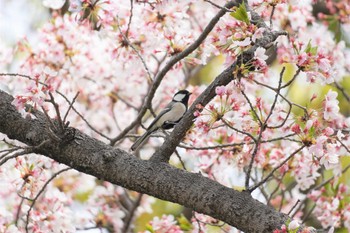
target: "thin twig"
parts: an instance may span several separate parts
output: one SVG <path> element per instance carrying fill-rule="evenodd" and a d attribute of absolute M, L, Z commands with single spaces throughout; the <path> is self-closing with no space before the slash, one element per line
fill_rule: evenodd
<path fill-rule="evenodd" d="M 78 96 L 80 92 L 78 91 L 74 97 L 72 101 L 69 105 L 69 108 L 67 110 L 65 115 L 64 116 L 63 121 L 66 125 L 66 120 L 70 110 L 71 110 L 72 107 Z"/>
<path fill-rule="evenodd" d="M 228 147 L 241 146 L 247 144 L 251 144 L 255 142 L 248 142 L 250 143 L 242 142 L 240 143 L 222 144 L 211 146 L 199 147 L 191 146 L 184 144 L 179 144 L 178 147 L 191 150 L 208 150 L 223 149 Z"/>
<path fill-rule="evenodd" d="M 139 58 L 143 65 L 145 70 L 146 70 L 147 76 L 147 80 L 148 78 L 149 83 L 152 83 L 152 76 L 148 67 L 144 59 L 140 53 L 129 40 L 126 35 L 125 36 L 120 27 L 118 16 L 116 19 L 119 32 L 122 36 L 125 42 L 129 45 Z"/>
<path fill-rule="evenodd" d="M 285 193 L 283 189 L 281 192 L 281 194 L 282 198 L 281 198 L 279 206 L 278 211 L 281 212 L 283 205 L 283 204 L 285 197 Z"/>
<path fill-rule="evenodd" d="M 0 153 L 6 151 L 14 149 L 18 148 L 16 149 L 21 149 L 24 147 L 20 146 L 19 146 L 15 144 L 10 142 L 11 141 L 6 140 L 6 138 L 3 138 L 1 141 L 6 144 L 12 147 L 12 148 L 5 149 L 1 150 L 1 151 Z"/>
<path fill-rule="evenodd" d="M 81 119 L 87 124 L 90 129 L 104 138 L 108 140 L 111 140 L 111 138 L 100 132 L 91 125 L 79 111 L 75 109 L 75 108 L 71 103 L 69 99 L 62 93 L 60 91 L 56 90 L 55 92 L 65 99 L 66 101 L 72 108 Z M 14 76 L 23 77 L 33 81 L 36 81 L 28 75 L 26 75 L 15 73 L 0 73 L 0 76 Z M 40 81 L 38 83 L 47 87 L 48 85 Z"/>
<path fill-rule="evenodd" d="M 7 156 L 9 153 L 6 153 L 6 156 L 3 156 L 1 158 L 0 162 L 0 166 L 7 162 L 9 160 L 13 158 L 14 158 L 31 153 L 38 149 L 48 142 L 50 141 L 48 139 L 38 144 L 40 145 L 25 147 L 20 148 L 16 149 L 18 150 L 22 149 L 23 151 L 18 152 L 13 155 L 9 156 Z"/>
<path fill-rule="evenodd" d="M 328 179 L 324 181 L 320 184 L 315 187 L 314 186 L 314 190 L 317 190 L 323 187 L 330 182 L 337 176 L 334 175 Z M 350 165 L 350 164 L 348 165 L 342 170 L 341 174 L 343 174 L 347 172 L 348 169 L 349 171 Z"/>
<path fill-rule="evenodd" d="M 190 150 L 209 150 L 224 149 L 228 147 L 242 146 L 248 144 L 253 144 L 256 142 L 238 142 L 236 143 L 222 144 L 211 146 L 205 146 L 197 147 L 184 144 L 179 144 L 179 147 L 184 148 Z M 282 136 L 277 138 L 273 138 L 266 140 L 261 140 L 260 143 L 266 143 L 278 141 L 283 140 L 291 141 L 300 143 L 302 141 L 299 141 L 288 138 L 297 135 L 294 133 L 292 133 L 285 136 Z M 237 131 L 236 128 L 232 128 L 232 129 Z M 232 127 L 231 125 L 230 129 Z M 137 136 L 132 136 L 135 137 Z"/>
<path fill-rule="evenodd" d="M 195 211 L 192 211 L 192 215 L 195 219 L 198 225 L 198 233 L 201 233 L 202 232 L 201 228 L 201 224 L 199 220 L 196 216 L 195 213 Z"/>
<path fill-rule="evenodd" d="M 287 113 L 284 119 L 279 125 L 271 126 L 268 125 L 267 128 L 271 129 L 275 129 L 283 127 L 289 118 L 290 114 L 291 114 L 292 106 L 292 105 L 288 103 L 289 108 Z"/>
<path fill-rule="evenodd" d="M 350 152 L 349 148 L 340 140 L 341 139 L 336 138 L 336 139 L 344 148 L 349 154 Z"/>
<path fill-rule="evenodd" d="M 275 10 L 275 5 L 272 5 L 272 8 L 270 16 L 270 27 L 272 30 L 273 24 L 272 20 Z"/>
<path fill-rule="evenodd" d="M 52 129 L 55 129 L 56 127 L 51 119 L 51 118 L 48 114 L 47 110 L 42 106 L 43 107 L 41 107 L 44 114 L 46 118 L 46 119 L 49 123 Z"/>
<path fill-rule="evenodd" d="M 256 143 L 256 140 L 253 135 L 245 131 L 241 130 L 238 129 L 230 125 L 229 122 L 227 122 L 222 116 L 221 120 L 226 126 L 235 131 L 245 135 L 249 137 Z"/>
<path fill-rule="evenodd" d="M 283 176 L 278 179 L 278 183 L 275 188 L 271 193 L 269 199 L 268 197 L 267 204 L 270 205 L 272 204 L 270 203 L 272 198 L 273 198 L 274 194 L 277 193 L 278 190 L 280 190 L 280 186 L 282 182 L 284 177 L 286 174 L 287 173 L 283 173 L 282 175 Z"/>
<path fill-rule="evenodd" d="M 108 231 L 106 228 L 98 226 L 90 226 L 92 227 L 77 228 L 76 227 L 76 231 L 84 231 L 84 232 L 89 230 L 98 229 L 99 229 L 101 233 L 102 233 L 102 229 L 105 229 L 107 233 Z"/>
<path fill-rule="evenodd" d="M 341 87 L 339 83 L 335 81 L 334 84 L 339 91 L 341 91 L 341 92 L 347 101 L 350 102 L 350 97 L 349 95 L 342 86 Z"/>
<path fill-rule="evenodd" d="M 209 3 L 214 6 L 220 9 L 224 10 L 228 12 L 234 12 L 234 11 L 229 9 L 225 7 L 223 7 L 209 0 L 204 0 L 204 1 Z"/>
<path fill-rule="evenodd" d="M 120 96 L 118 93 L 118 92 L 113 91 L 112 94 L 115 95 L 118 99 L 119 100 L 125 104 L 126 106 L 135 110 L 138 111 L 139 109 L 126 100 L 125 101 L 124 97 Z"/>
<path fill-rule="evenodd" d="M 269 113 L 265 120 L 264 124 L 267 125 L 267 123 L 273 112 L 278 99 L 278 98 L 281 88 L 282 81 L 283 75 L 285 71 L 285 67 L 283 67 L 281 72 L 280 73 L 280 77 L 277 90 L 276 89 L 276 94 L 272 105 L 270 109 Z"/>
<path fill-rule="evenodd" d="M 226 12 L 226 10 L 221 9 L 211 20 L 196 40 L 183 51 L 173 56 L 166 64 L 157 74 L 154 79 L 152 86 L 147 96 L 146 97 L 139 113 L 135 120 L 121 132 L 120 132 L 118 136 L 112 139 L 110 144 L 113 145 L 118 141 L 124 137 L 131 129 L 141 122 L 143 116 L 146 112 L 150 105 L 155 93 L 164 77 L 171 69 L 175 64 L 190 54 L 199 47 L 213 29 L 220 19 Z M 231 2 L 226 3 L 225 7 L 230 8 L 238 4 L 234 1 L 229 1 Z"/>
<path fill-rule="evenodd" d="M 127 233 L 128 232 L 133 218 L 136 210 L 139 206 L 141 202 L 143 195 L 144 194 L 139 193 L 137 198 L 133 204 L 132 208 L 126 217 L 126 219 L 124 221 L 123 233 Z"/>
<path fill-rule="evenodd" d="M 281 85 L 281 89 L 283 89 L 287 87 L 293 83 L 301 71 L 301 69 L 299 66 L 298 68 L 292 79 L 287 82 L 287 83 L 282 86 Z"/>
<path fill-rule="evenodd" d="M 278 96 L 280 96 L 280 90 L 283 88 L 281 87 L 284 71 L 285 73 L 285 67 L 283 67 L 280 73 L 280 77 L 279 82 L 277 89 L 274 89 L 276 93 L 274 101 L 272 106 L 270 110 L 270 112 L 265 122 L 266 126 L 266 128 L 274 129 L 278 128 L 283 127 L 286 122 L 289 118 L 289 114 L 290 115 L 292 109 L 292 105 L 291 104 L 287 102 L 289 106 L 289 108 L 286 116 L 282 122 L 282 123 L 276 126 L 268 126 L 267 123 L 268 120 L 270 116 L 271 116 L 276 104 Z"/>
<path fill-rule="evenodd" d="M 247 96 L 243 90 L 241 90 L 242 95 L 244 96 L 248 103 L 252 111 L 257 119 L 258 119 L 260 126 L 264 125 L 263 124 L 261 120 L 255 110 L 250 100 Z"/>
<path fill-rule="evenodd" d="M 272 105 L 271 106 L 269 113 L 264 121 L 264 123 L 262 123 L 253 107 L 248 98 L 243 91 L 241 91 L 247 100 L 251 108 L 251 109 L 259 120 L 260 124 L 260 130 L 259 135 L 255 142 L 256 142 L 255 146 L 249 165 L 246 175 L 245 186 L 246 189 L 248 189 L 251 170 L 257 153 L 258 152 L 258 148 L 260 144 L 261 138 L 263 133 L 267 127 L 267 123 L 273 112 L 276 105 L 281 88 L 282 80 L 285 69 L 285 67 L 283 67 L 281 72 L 279 81 L 278 86 L 276 90 L 276 94 Z"/>
<path fill-rule="evenodd" d="M 297 201 L 289 211 L 287 214 L 288 215 L 290 215 L 292 212 L 300 202 L 299 198 Z"/>
<path fill-rule="evenodd" d="M 217 227 L 221 227 L 225 225 L 226 223 L 225 222 L 219 223 L 221 224 L 217 223 L 218 224 L 206 222 L 199 220 L 196 216 L 194 211 L 193 215 L 194 219 L 195 217 L 197 221 L 198 222 L 208 225 Z"/>
<path fill-rule="evenodd" d="M 307 109 L 304 107 L 298 104 L 294 103 L 293 103 L 286 98 L 285 96 L 280 93 L 279 96 L 288 103 L 293 106 L 295 106 L 301 109 L 306 113 L 307 113 Z M 252 80 L 257 84 L 263 86 L 276 92 L 277 90 L 274 88 L 268 85 L 262 83 L 256 80 Z M 281 89 L 283 87 L 282 85 Z"/>
<path fill-rule="evenodd" d="M 51 102 L 54 107 L 54 108 L 56 112 L 57 119 L 59 124 L 58 124 L 60 128 L 60 132 L 64 132 L 64 124 L 61 117 L 60 113 L 59 106 L 55 101 L 54 97 L 50 91 L 49 93 L 50 98 L 49 102 Z"/>
<path fill-rule="evenodd" d="M 256 156 L 258 151 L 262 135 L 263 131 L 264 131 L 263 127 L 260 127 L 260 130 L 258 138 L 255 141 L 254 151 L 253 151 L 250 162 L 248 168 L 247 173 L 246 171 L 245 185 L 245 189 L 248 190 L 249 188 L 249 182 L 251 175 L 250 177 L 251 172 L 255 159 Z"/>
<path fill-rule="evenodd" d="M 48 180 L 46 182 L 38 193 L 33 200 L 31 205 L 27 212 L 26 219 L 26 223 L 25 228 L 27 233 L 29 232 L 28 226 L 29 224 L 29 216 L 31 211 L 40 195 L 42 194 L 49 183 L 60 174 L 71 169 L 72 168 L 68 167 L 57 172 Z"/>
<path fill-rule="evenodd" d="M 5 157 L 1 159 L 0 163 L 0 167 L 1 166 L 7 162 L 8 160 L 21 156 L 25 155 L 31 152 L 28 152 L 30 151 L 25 150 L 24 151 L 18 152 L 10 156 Z"/>
<path fill-rule="evenodd" d="M 112 139 L 101 132 L 96 129 L 95 128 L 95 127 L 91 125 L 85 117 L 76 109 L 67 97 L 60 92 L 56 90 L 57 93 L 62 96 L 71 107 L 74 111 L 87 125 L 90 129 L 99 135 L 106 139 L 110 141 Z"/>
<path fill-rule="evenodd" d="M 15 221 L 15 226 L 19 227 L 18 226 L 18 223 L 22 207 L 23 204 L 25 199 L 22 198 L 20 203 L 18 207 L 17 208 L 16 216 Z"/>
<path fill-rule="evenodd" d="M 259 189 L 261 193 L 264 197 L 267 202 L 268 199 L 268 195 L 266 191 L 263 186 L 260 186 Z M 257 174 L 257 170 L 256 166 L 254 170 L 255 172 L 255 176 L 256 178 L 255 178 L 252 176 L 250 176 L 250 178 L 254 183 L 255 185 L 257 182 L 257 177 L 258 178 Z"/>
<path fill-rule="evenodd" d="M 311 209 L 307 212 L 308 213 L 304 215 L 302 219 L 302 224 L 306 223 L 305 222 L 311 214 L 315 208 L 316 206 L 316 204 L 314 204 Z"/>
<path fill-rule="evenodd" d="M 129 20 L 127 28 L 125 35 L 128 39 L 128 37 L 130 28 L 132 20 L 133 14 L 133 0 L 130 0 L 130 13 Z"/>
<path fill-rule="evenodd" d="M 283 161 L 276 167 L 263 179 L 257 184 L 252 187 L 249 188 L 250 193 L 251 192 L 253 191 L 258 187 L 263 184 L 273 175 L 275 171 L 281 167 L 287 162 L 296 154 L 302 150 L 305 146 L 306 145 L 302 145 L 302 146 L 291 154 Z"/>
<path fill-rule="evenodd" d="M 25 148 L 8 148 L 10 149 L 5 149 L 0 151 L 0 153 L 5 153 L 1 155 L 0 158 L 1 159 L 2 159 L 8 155 L 18 150 L 23 149 Z"/>
<path fill-rule="evenodd" d="M 175 149 L 175 154 L 179 160 L 184 170 L 187 170 L 185 164 L 182 159 L 178 151 L 176 150 Z"/>

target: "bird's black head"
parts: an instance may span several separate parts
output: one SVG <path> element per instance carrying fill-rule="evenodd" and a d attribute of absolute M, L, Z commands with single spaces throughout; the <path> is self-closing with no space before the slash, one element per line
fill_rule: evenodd
<path fill-rule="evenodd" d="M 185 90 L 181 90 L 179 91 L 174 95 L 173 100 L 173 101 L 177 102 L 181 102 L 185 104 L 187 106 L 189 98 L 189 96 L 193 93 L 188 92 L 190 91 Z"/>

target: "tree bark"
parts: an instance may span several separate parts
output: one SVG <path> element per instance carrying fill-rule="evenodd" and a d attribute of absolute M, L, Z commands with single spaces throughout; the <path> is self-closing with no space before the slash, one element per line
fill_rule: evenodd
<path fill-rule="evenodd" d="M 0 90 L 0 132 L 5 134 L 10 138 L 20 141 L 34 148 L 36 153 L 50 158 L 82 172 L 138 192 L 143 193 L 168 201 L 174 202 L 190 208 L 197 212 L 209 215 L 248 233 L 261 232 L 269 233 L 278 228 L 288 220 L 288 216 L 252 198 L 249 192 L 239 192 L 224 186 L 197 173 L 192 173 L 172 167 L 167 163 L 171 155 L 192 124 L 194 117 L 193 113 L 198 103 L 204 106 L 215 96 L 215 87 L 222 85 L 226 85 L 233 80 L 233 73 L 236 67 L 235 62 L 216 78 L 196 100 L 165 142 L 148 161 L 138 159 L 128 152 L 108 145 L 88 136 L 74 128 L 68 128 L 63 132 L 53 129 L 52 125 L 42 112 L 35 111 L 36 119 L 23 118 L 11 103 L 14 100 L 12 96 Z M 263 38 L 259 39 L 250 49 L 242 54 L 237 61 L 244 63 L 253 59 L 256 48 L 260 47 L 269 48 L 279 35 L 286 34 L 282 32 L 273 32 L 268 29 L 261 19 L 255 12 L 251 11 L 252 21 L 258 25 L 267 29 Z M 227 11 L 223 8 L 217 16 L 217 21 Z M 232 2 L 226 6 L 230 7 L 236 3 Z"/>
<path fill-rule="evenodd" d="M 163 162 L 141 160 L 123 150 L 112 147 L 86 135 L 78 130 L 70 127 L 63 133 L 58 133 L 54 136 L 49 122 L 41 112 L 35 112 L 36 119 L 23 118 L 12 104 L 13 97 L 0 90 L 0 132 L 11 138 L 22 142 L 35 148 L 35 153 L 41 154 L 82 172 L 138 192 L 143 193 L 168 201 L 180 204 L 190 208 L 197 212 L 209 215 L 225 222 L 245 232 L 253 233 L 258 232 L 264 232 L 269 233 L 278 228 L 287 221 L 289 217 L 252 198 L 249 192 L 239 192 L 224 186 L 197 173 L 192 173 L 175 168 Z"/>

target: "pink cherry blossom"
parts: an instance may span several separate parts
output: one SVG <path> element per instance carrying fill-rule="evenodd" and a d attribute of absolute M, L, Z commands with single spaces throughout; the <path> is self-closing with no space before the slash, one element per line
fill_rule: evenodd
<path fill-rule="evenodd" d="M 158 217 L 154 217 L 150 224 L 155 232 L 164 233 L 183 233 L 179 226 L 176 225 L 176 222 L 173 215 L 164 215 L 160 218 Z"/>
<path fill-rule="evenodd" d="M 44 6 L 55 10 L 59 9 L 64 5 L 65 1 L 63 0 L 43 0 L 43 4 Z"/>
<path fill-rule="evenodd" d="M 263 37 L 263 34 L 266 29 L 264 28 L 260 28 L 258 29 L 257 29 L 252 37 L 252 40 L 255 44 L 256 40 L 257 40 Z"/>
<path fill-rule="evenodd" d="M 178 90 L 187 89 L 193 93 L 188 108 L 210 85 L 210 103 L 196 102 L 193 124 L 177 147 L 177 156 L 171 156 L 170 164 L 176 168 L 184 166 L 188 172 L 199 172 L 203 176 L 229 188 L 243 188 L 250 167 L 249 186 L 257 184 L 264 178 L 269 177 L 254 192 L 261 202 L 285 213 L 292 209 L 293 219 L 273 232 L 296 231 L 310 209 L 312 218 L 319 220 L 318 227 L 331 230 L 350 229 L 349 189 L 344 172 L 350 147 L 350 118 L 345 115 L 347 98 L 346 80 L 350 70 L 350 54 L 346 37 L 349 27 L 349 5 L 347 1 L 325 1 L 326 13 L 315 14 L 315 1 L 262 0 L 248 1 L 248 21 L 233 16 L 238 7 L 232 8 L 216 20 L 214 27 L 196 49 L 172 66 L 163 78 L 159 76 L 161 70 L 170 64 L 201 36 L 215 15 L 224 8 L 225 1 L 162 1 L 70 0 L 67 13 L 62 0 L 43 1 L 48 17 L 39 23 L 28 22 L 31 32 L 18 41 L 7 42 L 3 37 L 0 41 L 0 88 L 14 96 L 12 103 L 22 115 L 30 119 L 42 116 L 28 110 L 46 111 L 49 117 L 59 119 L 55 107 L 59 107 L 61 118 L 68 111 L 66 123 L 91 137 L 109 144 L 137 118 L 138 123 L 113 145 L 127 153 L 135 137 L 152 123 L 154 113 L 160 113 Z M 112 229 L 116 232 L 123 231 L 129 214 L 133 211 L 129 231 L 145 214 L 152 215 L 147 227 L 140 228 L 140 232 L 185 232 L 179 220 L 173 214 L 153 212 L 159 201 L 152 197 L 134 192 L 70 169 L 49 183 L 28 215 L 29 232 L 53 232 L 57 229 L 68 232 L 91 227 Z M 5 161 L 7 152 L 16 149 L 23 151 L 35 144 L 25 145 L 0 134 L 0 164 L 0 179 L 5 189 L 0 189 L 0 232 L 25 232 L 25 223 L 31 202 L 48 180 L 65 166 L 38 154 L 30 154 Z M 188 224 L 192 232 L 210 232 L 214 228 L 224 232 L 237 232 L 233 227 L 209 216 L 193 212 Z M 137 155 L 147 160 L 169 135 L 159 131 L 154 134 Z M 272 30 L 283 34 L 270 44 L 260 45 Z M 269 66 L 266 61 L 273 61 L 270 51 L 277 47 L 276 61 Z M 152 97 L 144 115 L 139 115 L 148 97 Z M 221 73 L 229 77 L 223 86 Z M 312 232 L 311 228 L 305 227 L 302 232 Z M 50 103 L 52 94 L 57 105 Z M 31 135 L 21 135 L 29 141 Z M 83 143 L 77 137 L 73 143 Z M 229 66 L 230 73 L 222 73 Z M 324 88 L 332 88 L 324 95 Z M 11 13 L 20 19 L 14 9 Z M 12 34 L 8 28 L 5 34 Z M 259 21 L 251 20 L 259 16 Z"/>
<path fill-rule="evenodd" d="M 259 60 L 264 61 L 269 57 L 265 55 L 266 49 L 260 47 L 258 48 L 257 48 L 254 54 L 254 58 Z"/>
<path fill-rule="evenodd" d="M 300 226 L 299 222 L 296 220 L 294 220 L 290 222 L 288 226 L 288 230 L 295 230 L 299 228 Z"/>
<path fill-rule="evenodd" d="M 338 107 L 339 102 L 337 99 L 338 93 L 331 90 L 327 93 L 327 94 L 325 98 L 324 105 L 324 119 L 327 120 L 333 120 L 337 119 L 339 110 L 339 105 Z"/>
<path fill-rule="evenodd" d="M 217 87 L 216 87 L 215 91 L 217 95 L 221 97 L 225 94 L 226 90 L 226 87 L 224 86 L 219 86 Z"/>

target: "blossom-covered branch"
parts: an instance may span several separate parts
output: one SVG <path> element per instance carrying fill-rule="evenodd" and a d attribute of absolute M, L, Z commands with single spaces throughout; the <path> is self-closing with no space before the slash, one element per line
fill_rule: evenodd
<path fill-rule="evenodd" d="M 199 174 L 187 172 L 173 167 L 164 163 L 140 160 L 120 149 L 111 147 L 72 128 L 76 134 L 71 141 L 52 141 L 41 146 L 35 152 L 46 156 L 77 170 L 132 190 L 147 194 L 192 208 L 196 211 L 210 215 L 247 232 L 269 232 L 280 227 L 289 217 L 278 212 L 252 198 L 248 192 L 239 192 L 226 187 Z M 49 138 L 50 130 L 50 123 L 43 118 L 32 120 L 23 118 L 11 104 L 14 98 L 4 92 L 0 91 L 0 132 L 7 134 L 9 138 L 18 140 L 29 145 L 37 145 Z M 35 114 L 44 114 L 38 112 Z"/>

